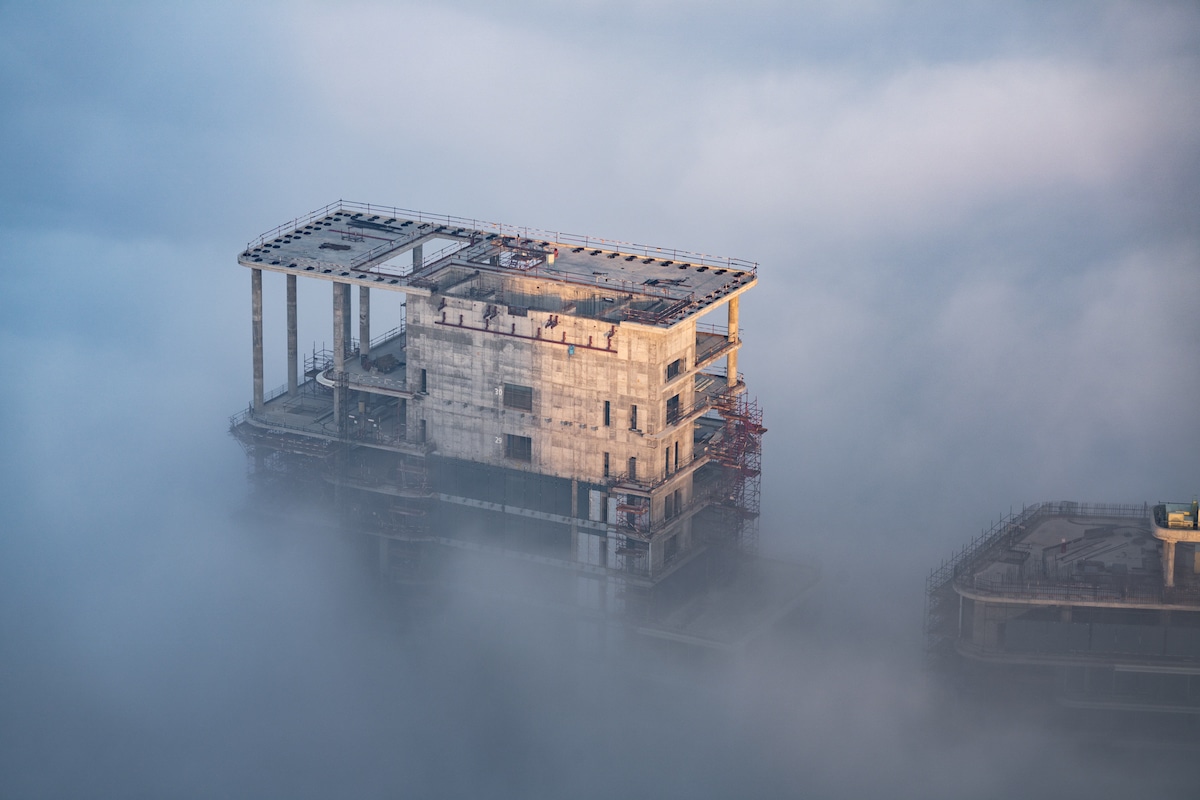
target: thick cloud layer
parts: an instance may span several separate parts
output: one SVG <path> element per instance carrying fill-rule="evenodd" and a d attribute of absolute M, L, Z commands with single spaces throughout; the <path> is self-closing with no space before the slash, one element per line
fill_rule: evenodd
<path fill-rule="evenodd" d="M 2 538 L 0 542 L 0 793 L 17 796 L 406 795 L 972 796 L 1187 793 L 1179 771 L 1127 757 L 1099 760 L 1036 720 L 947 713 L 919 670 L 921 595 L 926 569 L 1010 507 L 1047 499 L 1110 501 L 1187 500 L 1200 489 L 1199 371 L 1200 14 L 1191 3 L 888 3 L 525 2 L 505 4 L 8 4 L 0 7 L 0 233 L 6 282 L 0 296 Z M 249 395 L 248 281 L 234 255 L 257 232 L 340 197 L 752 258 L 761 262 L 760 285 L 743 303 L 743 370 L 766 411 L 762 547 L 823 565 L 822 623 L 718 673 L 580 657 L 555 625 L 461 596 L 421 610 L 373 588 L 355 546 L 303 525 L 274 526 L 239 515 L 245 491 L 242 454 L 223 429 Z M 267 276 L 268 386 L 284 381 L 282 282 Z M 301 345 L 330 340 L 328 294 L 301 287 Z"/>

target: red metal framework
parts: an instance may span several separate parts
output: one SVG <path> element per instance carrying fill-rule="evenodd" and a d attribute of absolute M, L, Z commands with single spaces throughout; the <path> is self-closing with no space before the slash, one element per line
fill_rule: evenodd
<path fill-rule="evenodd" d="M 737 394 L 728 391 L 717 400 L 714 407 L 725 421 L 723 433 L 710 449 L 711 456 L 724 467 L 732 471 L 733 482 L 726 497 L 726 504 L 737 510 L 742 518 L 739 528 L 739 542 L 746 549 L 756 548 L 761 494 L 761 441 L 766 429 L 763 425 L 763 415 L 756 398 L 750 398 L 745 393 Z"/>

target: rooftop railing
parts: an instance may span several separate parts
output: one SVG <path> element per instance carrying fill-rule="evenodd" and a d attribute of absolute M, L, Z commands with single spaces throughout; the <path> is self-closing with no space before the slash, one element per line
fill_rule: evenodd
<path fill-rule="evenodd" d="M 1092 504 L 1062 501 L 1041 503 L 1026 507 L 1021 512 L 1004 516 L 931 572 L 927 580 L 927 593 L 947 584 L 956 577 L 966 572 L 982 555 L 998 546 L 1011 546 L 1021 539 L 1036 520 L 1044 516 L 1142 517 L 1148 516 L 1149 508 L 1147 504 Z"/>
<path fill-rule="evenodd" d="M 532 242 L 565 244 L 590 249 L 615 250 L 626 254 L 688 262 L 692 264 L 756 272 L 757 262 L 678 249 L 657 247 L 616 240 L 506 224 L 442 214 L 432 214 L 416 210 L 340 200 L 310 213 L 277 226 L 248 243 L 247 249 L 253 248 L 339 211 L 382 216 L 398 219 L 410 219 L 420 223 L 431 222 L 459 228 L 527 239 Z"/>
<path fill-rule="evenodd" d="M 995 597 L 1001 601 L 1007 597 L 1058 602 L 1094 602 L 1139 604 L 1148 603 L 1159 604 L 1200 605 L 1200 586 L 1192 584 L 1164 588 L 1160 575 L 1124 575 L 1102 574 L 1086 578 L 1075 577 L 1049 578 L 1039 577 L 1010 580 L 983 579 L 973 575 L 960 576 L 955 583 L 956 587 Z"/>

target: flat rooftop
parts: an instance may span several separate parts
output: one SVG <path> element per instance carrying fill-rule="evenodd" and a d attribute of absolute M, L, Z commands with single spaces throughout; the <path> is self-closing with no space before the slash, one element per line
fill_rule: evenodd
<path fill-rule="evenodd" d="M 755 284 L 758 264 L 749 261 L 604 239 L 394 208 L 341 201 L 273 229 L 247 244 L 237 260 L 244 266 L 428 296 L 443 287 L 438 277 L 467 270 L 569 284 L 577 292 L 591 293 L 598 301 L 621 301 L 618 320 L 667 327 L 722 302 Z M 427 241 L 443 244 L 435 253 L 422 252 Z M 403 256 L 422 246 L 420 262 Z"/>
<path fill-rule="evenodd" d="M 1019 542 L 999 559 L 985 564 L 974 573 L 977 579 L 989 582 L 1014 582 L 1018 576 L 1037 577 L 1049 582 L 1058 581 L 1073 582 L 1105 577 L 1144 578 L 1160 586 L 1162 571 L 1158 543 L 1150 534 L 1148 521 L 1131 518 L 1110 518 L 1057 516 L 1043 519 L 1036 523 Z"/>
<path fill-rule="evenodd" d="M 1022 602 L 1152 607 L 1200 607 L 1200 575 L 1194 574 L 1190 558 L 1176 561 L 1176 587 L 1164 590 L 1161 543 L 1152 535 L 1150 517 L 1068 513 L 1064 511 L 1036 516 L 1017 537 L 974 564 L 955 581 L 959 591 L 970 596 L 986 596 Z"/>

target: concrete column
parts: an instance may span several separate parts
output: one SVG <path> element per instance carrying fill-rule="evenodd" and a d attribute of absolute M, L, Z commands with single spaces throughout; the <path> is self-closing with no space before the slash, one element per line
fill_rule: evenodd
<path fill-rule="evenodd" d="M 570 530 L 572 554 L 578 560 L 580 551 L 579 530 L 575 520 L 578 516 L 578 481 L 572 478 L 570 486 L 571 496 L 570 503 L 571 519 Z"/>
<path fill-rule="evenodd" d="M 286 276 L 287 282 L 287 347 L 288 369 L 288 395 L 294 397 L 298 390 L 298 351 L 297 328 L 297 279 L 295 275 L 290 274 Z"/>
<path fill-rule="evenodd" d="M 353 338 L 352 333 L 352 310 L 350 284 L 343 284 L 342 295 L 343 312 L 342 316 L 343 326 L 343 353 L 348 346 L 349 348 Z"/>
<path fill-rule="evenodd" d="M 370 289 L 366 286 L 359 286 L 359 325 L 360 355 L 365 356 L 369 354 L 370 331 L 370 313 L 369 309 L 370 299 Z"/>
<path fill-rule="evenodd" d="M 252 283 L 252 339 L 253 361 L 253 408 L 255 412 L 262 412 L 264 405 L 263 331 L 262 278 L 262 269 L 251 269 Z"/>
<path fill-rule="evenodd" d="M 334 359 L 334 420 L 339 432 L 341 428 L 343 397 L 344 390 L 342 386 L 345 369 L 345 351 L 347 327 L 345 323 L 345 304 L 344 300 L 348 295 L 348 284 L 333 282 L 333 317 Z"/>
<path fill-rule="evenodd" d="M 417 270 L 421 267 L 423 259 L 423 244 L 416 244 L 412 250 L 412 258 L 413 270 Z"/>
<path fill-rule="evenodd" d="M 1169 588 L 1174 586 L 1174 577 L 1175 555 L 1176 541 L 1166 540 L 1163 542 L 1164 578 L 1164 585 Z"/>
<path fill-rule="evenodd" d="M 728 341 L 736 346 L 738 340 L 739 306 L 740 296 L 735 296 L 729 300 L 727 305 L 728 317 Z M 737 351 L 735 346 L 727 357 L 727 386 L 732 387 L 737 384 Z"/>

